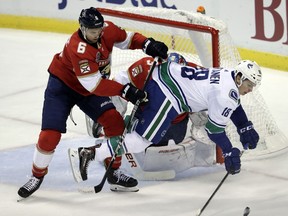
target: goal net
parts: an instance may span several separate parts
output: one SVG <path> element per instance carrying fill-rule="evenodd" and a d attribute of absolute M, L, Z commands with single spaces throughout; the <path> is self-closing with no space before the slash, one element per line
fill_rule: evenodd
<path fill-rule="evenodd" d="M 241 59 L 228 31 L 226 24 L 222 21 L 202 14 L 179 10 L 151 8 L 124 8 L 110 9 L 98 8 L 103 15 L 105 19 L 113 22 L 128 31 L 139 32 L 148 37 L 152 37 L 156 40 L 163 41 L 168 47 L 170 52 L 176 52 L 180 53 L 189 61 L 205 67 L 234 67 Z M 278 128 L 269 111 L 263 98 L 257 90 L 241 98 L 242 104 L 249 118 L 253 123 L 260 136 L 260 140 L 257 149 L 246 152 L 244 157 L 264 155 L 286 148 L 288 143 L 286 138 Z M 140 50 L 132 50 L 124 51 L 113 47 L 112 62 L 112 75 L 118 71 L 125 70 L 133 63 L 146 55 Z M 233 124 L 229 122 L 226 132 L 233 145 L 242 148 L 237 131 Z M 193 130 L 193 137 L 207 143 L 211 143 L 203 129 Z M 223 162 L 221 150 L 217 149 L 215 159 L 218 162 Z"/>

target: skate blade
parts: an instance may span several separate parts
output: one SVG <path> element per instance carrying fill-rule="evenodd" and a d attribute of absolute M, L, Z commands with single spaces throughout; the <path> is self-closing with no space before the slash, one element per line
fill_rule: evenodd
<path fill-rule="evenodd" d="M 25 198 L 18 195 L 18 197 L 16 201 L 18 202 L 18 203 L 23 201 L 27 199 L 28 197 Z"/>
<path fill-rule="evenodd" d="M 19 202 L 23 201 L 25 198 L 18 196 L 17 200 L 15 201 Z"/>
<path fill-rule="evenodd" d="M 112 185 L 114 184 L 110 185 L 110 190 L 114 192 L 138 192 L 139 190 L 139 188 L 135 186 L 136 187 L 126 187 L 118 185 Z"/>
<path fill-rule="evenodd" d="M 73 176 L 75 181 L 78 183 L 83 181 L 79 168 L 79 158 L 78 149 L 74 149 L 70 148 L 68 150 L 68 155 L 70 163 Z"/>

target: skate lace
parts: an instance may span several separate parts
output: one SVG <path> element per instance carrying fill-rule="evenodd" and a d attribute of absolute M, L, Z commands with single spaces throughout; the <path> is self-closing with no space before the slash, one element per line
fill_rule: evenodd
<path fill-rule="evenodd" d="M 128 182 L 130 178 L 131 177 L 126 175 L 120 170 L 115 170 L 113 174 L 117 179 L 117 182 L 123 181 Z"/>
<path fill-rule="evenodd" d="M 41 180 L 35 177 L 34 177 L 30 179 L 23 187 L 29 191 L 34 189 L 36 186 L 37 188 L 37 186 L 39 182 Z"/>

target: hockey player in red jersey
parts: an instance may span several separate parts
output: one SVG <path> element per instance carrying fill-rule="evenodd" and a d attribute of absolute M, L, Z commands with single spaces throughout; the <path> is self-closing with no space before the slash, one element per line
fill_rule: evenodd
<path fill-rule="evenodd" d="M 167 47 L 163 42 L 156 41 L 152 38 L 147 38 L 139 33 L 133 32 L 128 32 L 109 21 L 105 21 L 100 12 L 95 8 L 92 7 L 87 9 L 83 9 L 80 14 L 79 19 L 80 28 L 75 32 L 72 35 L 65 44 L 62 52 L 55 55 L 48 69 L 50 74 L 47 86 L 45 92 L 45 98 L 43 107 L 41 131 L 39 137 L 34 153 L 32 171 L 32 175 L 28 182 L 21 187 L 18 191 L 19 196 L 26 198 L 36 191 L 40 186 L 47 172 L 55 150 L 61 138 L 61 133 L 66 133 L 66 122 L 72 108 L 75 104 L 89 117 L 103 125 L 106 137 L 115 138 L 115 145 L 117 144 L 117 140 L 124 130 L 124 124 L 122 116 L 116 111 L 115 107 L 108 96 L 113 96 L 117 95 L 135 103 L 138 99 L 145 100 L 146 96 L 145 92 L 139 90 L 130 84 L 124 85 L 108 79 L 110 72 L 111 53 L 113 46 L 123 49 L 142 49 L 145 53 L 154 57 L 158 56 L 162 58 L 167 58 Z M 118 190 L 124 190 L 128 188 L 132 191 L 137 191 L 137 180 L 131 177 L 127 176 L 118 169 L 121 162 L 121 157 L 115 161 L 112 171 L 108 175 L 108 181 L 112 186 Z M 106 158 L 104 163 L 109 163 L 110 158 Z"/>

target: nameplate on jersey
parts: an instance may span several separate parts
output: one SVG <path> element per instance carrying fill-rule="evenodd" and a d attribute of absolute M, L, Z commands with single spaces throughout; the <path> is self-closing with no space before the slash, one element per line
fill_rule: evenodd
<path fill-rule="evenodd" d="M 220 82 L 220 70 L 222 69 L 214 69 L 211 71 L 210 80 L 210 84 L 219 84 Z"/>

